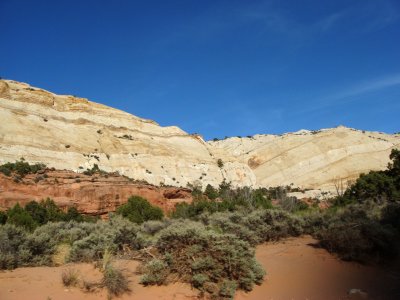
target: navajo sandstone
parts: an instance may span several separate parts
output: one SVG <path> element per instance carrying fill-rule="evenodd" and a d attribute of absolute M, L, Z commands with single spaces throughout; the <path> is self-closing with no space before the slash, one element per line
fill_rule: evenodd
<path fill-rule="evenodd" d="M 123 175 L 157 185 L 185 186 L 189 183 L 194 184 L 218 186 L 224 179 L 236 186 L 266 187 L 291 184 L 302 188 L 334 191 L 334 182 L 354 180 L 360 173 L 386 168 L 391 149 L 399 147 L 400 136 L 374 132 L 361 131 L 340 126 L 336 128 L 313 131 L 302 130 L 298 132 L 279 135 L 257 135 L 246 138 L 231 138 L 214 142 L 206 142 L 198 135 L 191 135 L 174 126 L 162 127 L 153 121 L 139 118 L 128 113 L 77 97 L 56 94 L 18 82 L 0 79 L 0 163 L 13 162 L 21 157 L 30 162 L 42 162 L 51 167 L 76 171 L 80 172 L 97 164 L 105 171 L 117 171 Z M 217 162 L 220 158 L 224 165 L 220 168 Z"/>

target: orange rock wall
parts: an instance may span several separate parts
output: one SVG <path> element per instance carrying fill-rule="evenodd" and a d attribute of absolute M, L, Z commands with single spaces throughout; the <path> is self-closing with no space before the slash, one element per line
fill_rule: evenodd
<path fill-rule="evenodd" d="M 25 176 L 20 182 L 16 182 L 12 177 L 7 177 L 0 173 L 0 210 L 4 210 L 13 206 L 17 203 L 24 205 L 32 200 L 39 201 L 48 197 L 54 200 L 56 204 L 63 208 L 74 206 L 82 213 L 93 215 L 105 215 L 109 212 L 115 211 L 117 207 L 127 202 L 128 198 L 133 195 L 141 196 L 145 198 L 152 204 L 162 208 L 164 212 L 168 212 L 174 209 L 176 203 L 185 202 L 191 202 L 192 198 L 190 190 L 184 188 L 168 187 L 158 187 L 143 183 L 134 182 L 125 177 L 117 175 L 101 175 L 97 174 L 90 176 L 69 171 L 52 171 L 48 170 L 43 174 L 30 174 Z"/>

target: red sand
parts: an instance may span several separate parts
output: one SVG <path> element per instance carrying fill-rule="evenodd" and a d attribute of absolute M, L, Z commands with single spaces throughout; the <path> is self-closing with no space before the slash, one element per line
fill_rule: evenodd
<path fill-rule="evenodd" d="M 237 300 L 251 299 L 258 300 L 303 299 L 316 300 L 347 299 L 347 293 L 349 289 L 361 289 L 369 294 L 369 299 L 400 299 L 399 289 L 397 286 L 397 297 L 394 296 L 396 284 L 400 282 L 399 274 L 395 274 L 371 267 L 363 266 L 355 263 L 343 262 L 334 257 L 325 250 L 316 248 L 309 245 L 317 242 L 310 237 L 300 237 L 273 244 L 265 244 L 257 247 L 256 256 L 267 271 L 267 276 L 262 286 L 256 286 L 251 293 L 238 292 L 235 298 Z M 61 270 L 71 267 L 79 270 L 83 278 L 90 281 L 100 280 L 101 274 L 89 264 L 75 264 L 70 266 L 54 267 L 21 268 L 11 271 L 0 272 L 0 300 L 17 300 L 24 299 L 28 300 L 99 299 L 107 299 L 107 294 L 104 289 L 91 293 L 84 293 L 78 288 L 66 288 L 61 284 Z M 125 270 L 131 281 L 130 285 L 132 292 L 116 299 L 195 299 L 198 292 L 186 284 L 179 283 L 163 286 L 145 287 L 139 284 L 139 276 L 133 273 L 139 263 L 134 261 L 120 261 L 116 263 Z"/>
<path fill-rule="evenodd" d="M 86 300 L 107 299 L 107 293 L 105 289 L 101 289 L 94 292 L 88 293 L 83 292 L 79 287 L 64 287 L 61 280 L 61 274 L 64 269 L 71 268 L 78 270 L 82 278 L 88 281 L 98 281 L 102 278 L 99 270 L 94 268 L 92 264 L 71 264 L 71 265 L 59 267 L 47 267 L 21 268 L 11 271 L 5 271 L 0 273 L 0 299 L 3 300 L 72 300 L 78 300 L 82 299 Z M 177 283 L 166 286 L 157 286 L 145 287 L 139 283 L 140 277 L 134 273 L 139 263 L 135 261 L 117 261 L 116 266 L 125 269 L 125 273 L 129 276 L 131 292 L 118 297 L 112 298 L 121 300 L 128 299 L 141 299 L 145 300 L 149 299 L 166 300 L 170 300 L 197 299 L 197 291 L 191 289 L 189 285 L 181 283 Z"/>
<path fill-rule="evenodd" d="M 261 245 L 257 247 L 256 254 L 257 259 L 267 271 L 267 275 L 262 285 L 254 288 L 250 293 L 238 292 L 235 299 L 239 300 L 248 299 L 261 300 L 296 299 L 307 299 L 311 300 L 318 299 L 324 300 L 335 299 L 348 299 L 347 294 L 350 289 L 360 289 L 368 293 L 368 299 L 400 299 L 399 288 L 395 286 L 400 282 L 399 274 L 395 275 L 387 271 L 350 262 L 344 262 L 338 259 L 323 249 L 315 248 L 316 242 L 313 238 L 305 236 L 300 238 L 294 238 L 278 243 Z"/>

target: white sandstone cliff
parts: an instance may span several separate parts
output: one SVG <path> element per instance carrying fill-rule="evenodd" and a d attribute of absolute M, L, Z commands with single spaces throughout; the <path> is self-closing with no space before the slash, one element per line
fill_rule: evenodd
<path fill-rule="evenodd" d="M 59 95 L 18 82 L 0 79 L 0 163 L 11 162 L 23 157 L 30 162 L 42 162 L 52 168 L 82 171 L 96 164 L 105 171 L 117 171 L 121 174 L 157 185 L 187 186 L 187 183 L 218 186 L 224 179 L 236 186 L 262 186 L 293 185 L 305 188 L 333 190 L 335 180 L 353 180 L 362 172 L 384 169 L 389 161 L 389 154 L 392 148 L 400 147 L 400 136 L 373 132 L 367 132 L 341 127 L 314 132 L 302 131 L 280 135 L 259 135 L 249 138 L 234 138 L 213 142 L 205 142 L 200 136 L 188 134 L 177 127 L 162 127 L 153 121 L 142 119 L 122 111 L 89 101 L 86 99 Z M 217 159 L 223 160 L 223 168 L 218 167 Z"/>

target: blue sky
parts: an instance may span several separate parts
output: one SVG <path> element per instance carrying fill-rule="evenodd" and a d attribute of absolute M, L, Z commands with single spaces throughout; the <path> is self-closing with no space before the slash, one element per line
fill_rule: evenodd
<path fill-rule="evenodd" d="M 152 119 L 164 126 L 175 125 L 190 133 L 201 133 L 207 140 L 216 137 L 288 132 L 302 129 L 316 129 L 344 125 L 360 129 L 382 131 L 391 133 L 400 131 L 400 2 L 387 0 L 320 1 L 219 1 L 193 0 L 171 1 L 46 1 L 0 0 L 0 77 L 17 80 L 61 94 L 73 94 L 120 109 L 141 117 Z"/>

